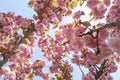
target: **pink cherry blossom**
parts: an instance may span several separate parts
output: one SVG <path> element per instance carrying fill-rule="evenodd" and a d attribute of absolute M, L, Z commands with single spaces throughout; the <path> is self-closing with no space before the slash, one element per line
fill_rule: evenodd
<path fill-rule="evenodd" d="M 105 5 L 101 4 L 100 4 L 96 6 L 96 9 L 92 10 L 93 14 L 97 19 L 101 19 L 104 18 L 104 15 L 107 9 Z"/>
<path fill-rule="evenodd" d="M 114 5 L 119 6 L 120 6 L 120 0 L 114 0 Z"/>
<path fill-rule="evenodd" d="M 5 79 L 6 80 L 16 80 L 16 76 L 14 72 L 9 72 L 11 73 L 7 73 Z"/>
<path fill-rule="evenodd" d="M 97 5 L 97 9 L 99 12 L 103 12 L 103 14 L 106 10 L 107 9 L 105 5 L 101 4 L 99 4 Z"/>
<path fill-rule="evenodd" d="M 83 42 L 81 38 L 79 37 L 72 37 L 74 38 L 70 40 L 71 44 L 70 42 L 70 49 L 74 50 L 75 52 L 79 52 L 83 46 Z"/>
<path fill-rule="evenodd" d="M 104 0 L 104 4 L 107 6 L 109 6 L 111 2 L 110 0 Z"/>
<path fill-rule="evenodd" d="M 70 10 L 68 11 L 67 11 L 65 15 L 67 15 L 67 16 L 72 14 L 72 11 Z"/>
<path fill-rule="evenodd" d="M 3 30 L 8 34 L 12 35 L 13 33 L 12 27 L 8 26 L 4 26 Z"/>
<path fill-rule="evenodd" d="M 116 72 L 119 67 L 116 65 L 120 60 L 120 49 L 119 51 L 120 45 L 120 31 L 119 27 L 120 15 L 120 0 L 116 0 L 112 1 L 108 0 L 82 0 L 82 3 L 80 2 L 81 0 L 30 0 L 29 5 L 36 13 L 33 15 L 33 19 L 24 18 L 20 15 L 16 16 L 13 12 L 4 13 L 0 13 L 0 77 L 4 77 L 5 80 L 14 80 L 18 79 L 27 80 L 29 76 L 34 79 L 36 76 L 40 77 L 44 80 L 69 80 L 74 79 L 74 74 L 72 74 L 76 67 L 84 67 L 88 69 L 88 71 L 81 70 L 83 75 L 81 80 L 111 80 L 115 79 L 110 74 Z M 41 51 L 40 55 L 38 59 L 34 59 L 33 50 L 37 46 L 41 49 L 36 49 Z M 72 21 L 68 19 L 64 24 L 62 23 L 66 17 L 72 18 Z M 87 13 L 84 8 L 91 9 Z M 72 8 L 77 5 L 78 7 Z M 73 13 L 71 12 L 76 11 Z M 85 21 L 84 19 L 85 16 Z"/>
<path fill-rule="evenodd" d="M 33 56 L 32 53 L 32 48 L 29 47 L 24 44 L 22 44 L 17 48 L 20 50 L 19 55 L 23 56 L 27 58 L 29 58 Z"/>
<path fill-rule="evenodd" d="M 108 47 L 114 52 L 118 52 L 116 53 L 120 54 L 120 49 L 119 51 L 120 43 L 120 39 L 116 37 L 110 37 L 106 40 Z"/>
<path fill-rule="evenodd" d="M 91 79 L 89 80 L 94 80 L 94 78 L 92 74 L 90 73 L 89 73 L 81 78 L 83 79 L 81 80 L 88 80 Z"/>
<path fill-rule="evenodd" d="M 77 36 L 78 37 L 83 34 L 84 34 L 84 33 L 86 30 L 86 28 L 82 26 L 79 27 L 75 29 L 74 28 L 73 36 Z"/>
<path fill-rule="evenodd" d="M 7 67 L 2 67 L 4 68 L 0 69 L 0 76 L 1 76 L 10 72 L 11 72 L 9 68 Z"/>
<path fill-rule="evenodd" d="M 113 6 L 115 5 L 111 6 L 108 13 L 109 15 L 107 19 L 108 22 L 115 22 L 120 20 L 120 16 L 119 11 L 120 13 L 120 8 L 117 6 Z M 113 13 L 114 12 L 114 14 L 110 14 Z"/>
<path fill-rule="evenodd" d="M 36 59 L 38 60 L 35 60 L 33 64 L 32 64 L 35 69 L 38 69 L 36 68 L 41 69 L 45 66 L 45 65 L 44 61 L 40 59 Z"/>
<path fill-rule="evenodd" d="M 59 53 L 60 54 L 64 52 L 64 47 L 60 46 L 56 46 L 55 48 L 55 52 Z"/>
<path fill-rule="evenodd" d="M 97 45 L 93 42 L 97 41 L 91 37 L 93 36 L 88 35 L 86 36 L 84 36 L 83 39 L 84 43 L 88 46 L 92 48 L 96 46 Z"/>
<path fill-rule="evenodd" d="M 99 2 L 99 0 L 87 0 L 87 6 L 92 9 L 95 9 L 97 5 Z"/>
<path fill-rule="evenodd" d="M 62 25 L 63 30 L 62 32 L 64 37 L 65 36 L 67 39 L 71 39 L 73 37 L 71 35 L 73 32 L 72 24 L 68 24 L 63 26 Z"/>
<path fill-rule="evenodd" d="M 53 73 L 57 72 L 57 66 L 56 65 L 52 65 L 50 68 L 50 72 Z"/>
<path fill-rule="evenodd" d="M 65 5 L 64 0 L 57 0 L 57 4 L 61 7 L 65 7 Z"/>
<path fill-rule="evenodd" d="M 43 9 L 44 5 L 42 3 L 40 4 L 36 4 L 34 8 L 36 9 L 34 10 L 38 10 Z"/>
<path fill-rule="evenodd" d="M 84 15 L 84 12 L 82 11 L 76 11 L 73 15 L 73 19 L 79 19 L 81 15 Z"/>

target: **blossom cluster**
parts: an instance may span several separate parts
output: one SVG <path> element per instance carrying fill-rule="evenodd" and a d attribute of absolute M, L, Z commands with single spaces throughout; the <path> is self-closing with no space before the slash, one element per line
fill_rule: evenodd
<path fill-rule="evenodd" d="M 82 80 L 114 80 L 110 73 L 116 72 L 118 68 L 117 66 L 117 62 L 120 62 L 120 49 L 119 51 L 120 45 L 120 28 L 119 30 L 120 22 L 119 23 L 120 15 L 120 0 L 112 0 L 114 1 L 108 0 L 30 0 L 28 4 L 32 8 L 33 8 L 37 15 L 33 15 L 33 19 L 28 19 L 21 16 L 15 16 L 13 12 L 5 13 L 0 13 L 0 77 L 4 77 L 5 80 L 33 80 L 35 76 L 38 76 L 45 80 L 72 80 L 73 78 L 72 72 L 74 71 L 74 67 L 79 67 L 83 66 L 88 69 L 88 73 L 84 73 L 81 69 L 79 70 L 83 73 Z M 76 6 L 80 7 L 84 5 L 92 11 L 89 14 L 90 17 L 94 17 L 90 20 L 85 21 L 81 18 L 89 15 L 84 11 L 80 10 L 73 13 L 72 12 Z M 43 53 L 44 54 L 40 53 L 44 59 L 40 58 L 33 61 L 30 60 L 34 57 L 34 50 L 36 42 Z M 73 22 L 65 24 L 61 24 L 66 16 L 72 16 Z M 52 36 L 48 33 L 53 31 Z M 103 18 L 105 21 L 100 22 Z M 95 21 L 95 24 L 91 23 Z M 71 65 L 75 63 L 75 66 Z M 49 70 L 45 70 L 46 67 Z"/>

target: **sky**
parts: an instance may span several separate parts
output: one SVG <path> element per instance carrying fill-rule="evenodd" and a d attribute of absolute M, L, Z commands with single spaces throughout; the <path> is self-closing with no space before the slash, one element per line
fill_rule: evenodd
<path fill-rule="evenodd" d="M 28 18 L 32 18 L 32 15 L 36 13 L 32 10 L 32 9 L 28 7 L 28 1 L 30 0 L 0 0 L 0 12 L 14 12 L 16 16 L 17 15 L 22 15 L 24 17 Z M 72 74 L 74 75 L 73 80 L 80 80 L 81 79 L 81 75 L 82 75 L 78 67 L 75 67 L 74 70 L 74 72 Z M 38 47 L 36 43 L 35 52 L 34 50 L 35 54 L 33 55 L 35 55 L 33 59 L 33 61 L 37 58 L 42 57 L 41 54 L 42 53 L 40 49 Z M 117 73 L 113 73 L 112 76 L 114 76 L 114 80 L 120 80 L 120 69 L 118 69 Z M 68 17 L 64 19 L 66 20 L 62 21 L 68 23 L 69 18 Z M 37 77 L 35 77 L 34 80 L 43 80 L 41 78 Z M 82 67 L 82 70 L 83 68 L 86 73 L 88 71 Z M 0 80 L 3 80 L 1 77 Z M 120 67 L 120 64 L 116 64 L 119 65 Z M 74 66 L 76 65 L 72 65 Z"/>
<path fill-rule="evenodd" d="M 0 12 L 11 12 L 11 11 L 15 13 L 17 15 L 21 15 L 28 18 L 32 18 L 32 16 L 35 12 L 30 8 L 28 8 L 28 1 L 30 0 L 0 0 Z"/>

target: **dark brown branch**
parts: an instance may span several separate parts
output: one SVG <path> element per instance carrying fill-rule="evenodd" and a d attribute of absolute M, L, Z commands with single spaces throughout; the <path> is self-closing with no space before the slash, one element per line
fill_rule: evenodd
<path fill-rule="evenodd" d="M 93 31 L 98 31 L 98 32 L 106 28 L 117 26 L 120 26 L 120 21 L 116 22 L 114 22 L 106 24 L 102 27 L 99 28 Z"/>
<path fill-rule="evenodd" d="M 83 77 L 85 75 L 83 71 L 79 65 L 80 72 L 81 71 Z"/>
<path fill-rule="evenodd" d="M 99 69 L 98 71 L 97 69 L 95 76 L 95 80 L 98 80 L 100 77 L 104 72 L 105 66 L 105 64 L 107 60 L 106 58 L 101 65 Z"/>
<path fill-rule="evenodd" d="M 96 45 L 97 49 L 96 54 L 99 54 L 100 53 L 99 44 L 98 40 L 99 42 L 98 38 L 99 32 L 104 29 L 107 28 L 118 26 L 120 26 L 120 21 L 118 22 L 114 22 L 106 24 L 103 26 L 94 30 L 90 29 L 90 31 L 86 32 L 88 33 L 82 34 L 78 37 L 81 37 L 87 35 L 91 35 L 91 36 L 96 39 Z M 94 31 L 95 32 L 97 33 L 95 37 L 93 35 Z"/>
<path fill-rule="evenodd" d="M 84 34 L 80 35 L 80 37 L 84 36 L 85 35 L 91 35 L 95 32 L 98 32 L 106 28 L 117 26 L 120 26 L 120 21 L 118 22 L 114 22 L 106 24 L 103 26 L 94 30 L 91 30 Z"/>
<path fill-rule="evenodd" d="M 10 54 L 9 52 L 7 56 L 4 56 L 3 60 L 1 61 L 0 62 L 0 70 L 4 65 L 4 63 L 5 65 L 11 56 L 12 54 L 13 56 L 13 54 L 18 47 L 25 37 L 22 38 L 15 43 L 17 44 L 15 44 L 10 52 Z"/>
<path fill-rule="evenodd" d="M 99 33 L 97 31 L 96 38 L 96 45 L 97 49 L 96 54 L 99 54 L 100 52 L 99 44 L 98 39 Z"/>
<path fill-rule="evenodd" d="M 12 56 L 18 47 L 24 39 L 32 35 L 30 34 L 33 33 L 35 30 L 35 24 L 32 22 L 30 25 L 30 26 L 26 32 L 25 30 L 26 34 L 25 36 L 24 34 L 24 37 L 18 40 L 15 44 L 11 50 L 8 54 L 9 55 L 3 56 L 3 60 L 1 61 L 0 62 L 0 70 L 4 65 L 5 64 L 6 64 L 11 56 Z"/>

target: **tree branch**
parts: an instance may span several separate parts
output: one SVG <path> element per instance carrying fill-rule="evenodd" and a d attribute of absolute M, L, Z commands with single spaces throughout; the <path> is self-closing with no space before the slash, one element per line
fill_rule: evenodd
<path fill-rule="evenodd" d="M 102 27 L 98 28 L 99 29 L 94 30 L 94 32 L 98 31 L 98 32 L 106 28 L 117 26 L 120 26 L 120 21 L 116 22 L 114 22 L 106 24 Z"/>
<path fill-rule="evenodd" d="M 98 80 L 100 77 L 104 72 L 105 66 L 105 64 L 107 60 L 106 58 L 101 65 L 99 69 L 98 71 L 97 69 L 95 76 L 95 80 Z"/>
<path fill-rule="evenodd" d="M 13 47 L 10 53 L 9 52 L 7 56 L 4 56 L 3 60 L 1 61 L 0 62 L 0 70 L 2 68 L 4 64 L 6 64 L 9 59 L 13 54 L 20 44 L 23 40 L 24 39 L 26 38 L 24 37 L 22 38 L 16 42 L 16 43 Z"/>
<path fill-rule="evenodd" d="M 94 30 L 90 29 L 91 30 L 87 32 L 87 33 L 79 35 L 79 37 L 85 36 L 86 35 L 90 35 L 94 38 L 97 38 L 96 39 L 96 45 L 97 49 L 96 54 L 99 54 L 100 52 L 98 40 L 99 32 L 104 29 L 107 28 L 118 26 L 120 26 L 120 21 L 116 22 L 114 22 L 106 24 L 103 26 Z M 95 37 L 93 35 L 94 31 L 95 32 L 97 33 Z"/>
<path fill-rule="evenodd" d="M 90 31 L 84 34 L 80 35 L 80 37 L 84 36 L 85 35 L 91 35 L 95 32 L 98 32 L 106 28 L 117 26 L 120 26 L 120 21 L 116 22 L 114 22 L 106 24 L 103 26 L 94 30 L 90 30 Z"/>

